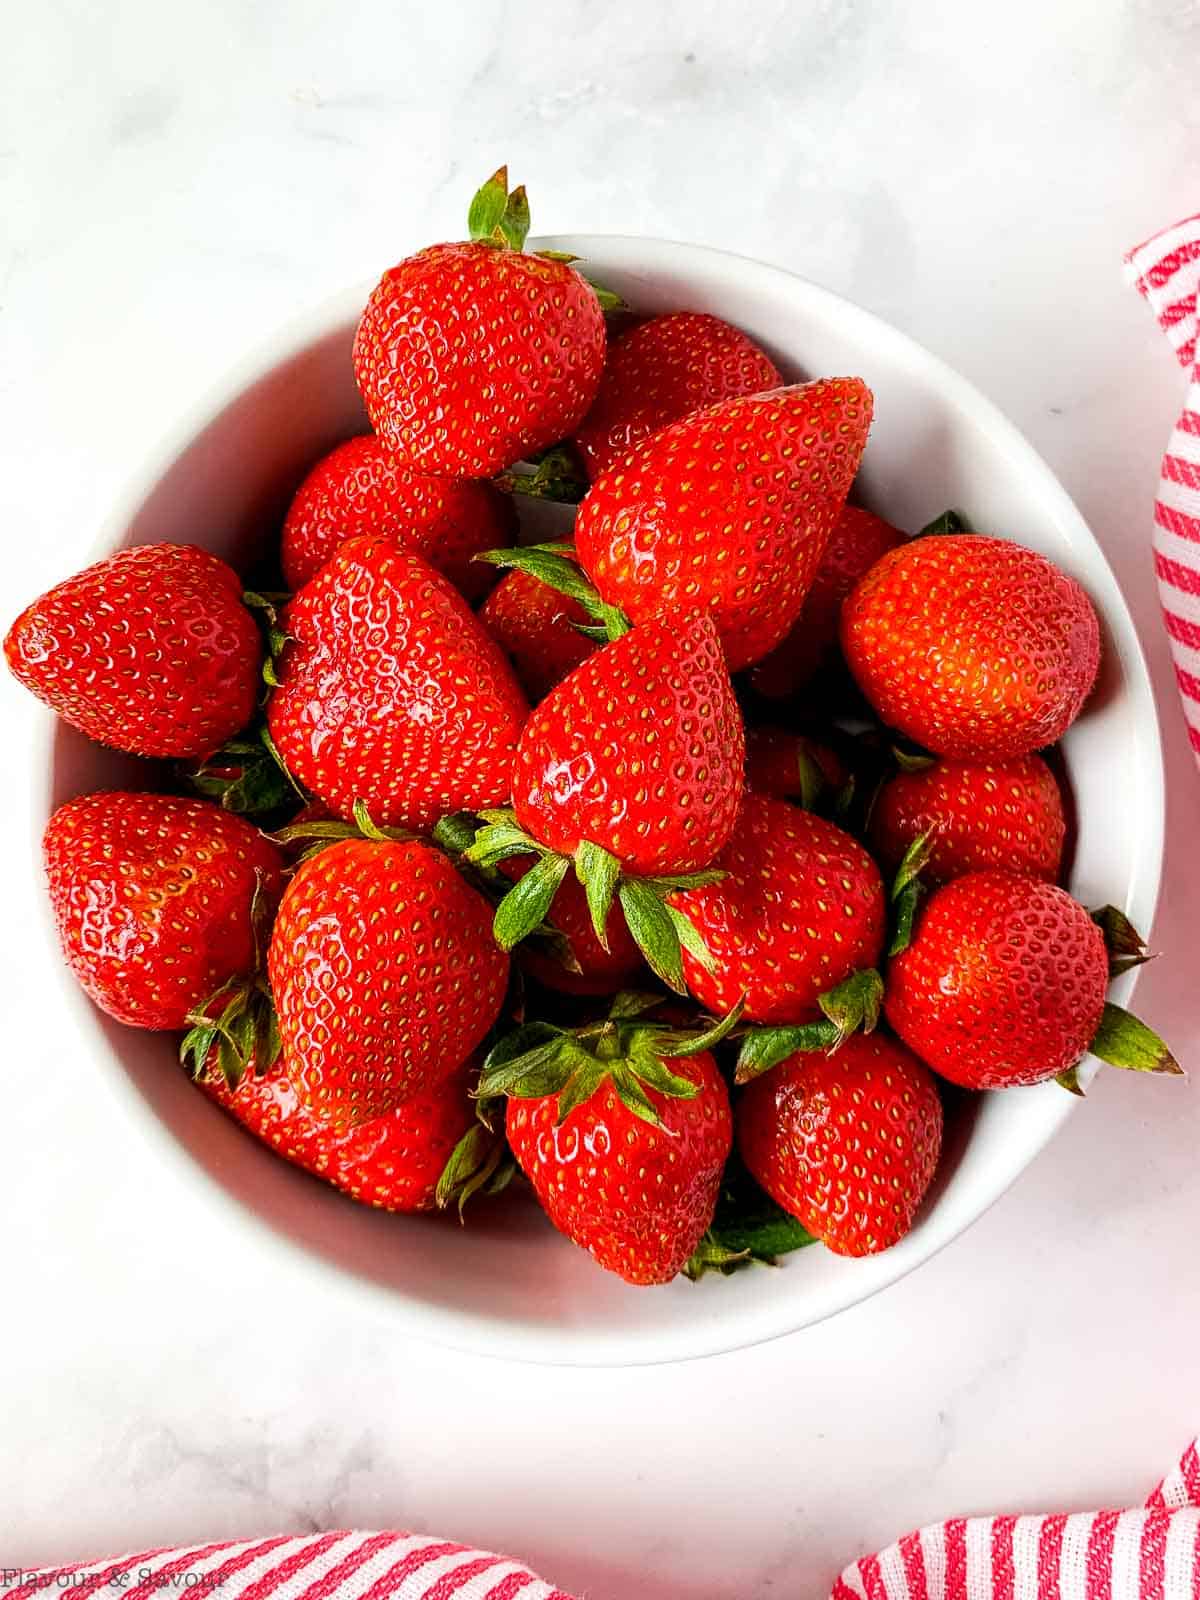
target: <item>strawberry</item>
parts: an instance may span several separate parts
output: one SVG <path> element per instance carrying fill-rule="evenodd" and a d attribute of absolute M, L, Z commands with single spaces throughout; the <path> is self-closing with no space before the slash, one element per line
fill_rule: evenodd
<path fill-rule="evenodd" d="M 601 1266 L 638 1286 L 666 1283 L 680 1272 L 713 1219 L 722 1172 L 733 1142 L 728 1092 L 711 1052 L 698 1047 L 716 1034 L 690 1039 L 659 1026 L 627 1021 L 620 1016 L 571 1034 L 544 1027 L 524 1028 L 518 1037 L 531 1046 L 518 1055 L 507 1039 L 484 1062 L 479 1094 L 507 1094 L 506 1129 L 511 1150 L 555 1227 L 591 1254 Z"/>
<path fill-rule="evenodd" d="M 630 329 L 612 343 L 596 399 L 573 439 L 593 479 L 634 446 L 664 426 L 722 400 L 775 388 L 784 381 L 768 356 L 743 333 L 717 317 L 700 313 L 678 312 L 652 318 Z"/>
<path fill-rule="evenodd" d="M 445 1083 L 481 1041 L 499 1014 L 506 987 L 509 961 L 489 937 L 490 908 L 481 895 L 467 884 L 443 854 L 420 842 L 346 838 L 301 863 L 282 899 L 268 951 L 268 970 L 284 1057 L 301 1103 L 321 1120 L 340 1130 L 373 1119 Z"/>
<path fill-rule="evenodd" d="M 746 1018 L 771 1025 L 803 1023 L 819 1016 L 819 1000 L 856 973 L 874 967 L 881 951 L 886 922 L 884 889 L 877 867 L 859 843 L 833 824 L 783 801 L 747 793 L 731 837 L 714 865 L 722 875 L 718 882 L 672 894 L 671 904 L 686 915 L 708 950 L 707 963 L 684 947 L 684 970 L 691 993 L 710 1011 L 721 1015 L 743 1000 Z"/>
<path fill-rule="evenodd" d="M 276 847 L 247 822 L 203 800 L 156 794 L 101 792 L 71 800 L 54 811 L 44 833 L 44 856 L 51 903 L 64 954 L 80 984 L 101 1009 L 122 1023 L 149 1029 L 182 1029 L 214 993 L 256 967 L 256 922 L 267 917 L 280 890 L 283 859 Z"/>
<path fill-rule="evenodd" d="M 750 681 L 756 691 L 769 699 L 793 698 L 836 654 L 842 605 L 859 580 L 885 553 L 903 543 L 906 536 L 881 518 L 863 508 L 847 504 L 833 528 L 798 619 L 782 642 L 752 669 Z"/>
<path fill-rule="evenodd" d="M 1060 871 L 1066 828 L 1062 798 L 1054 773 L 1038 755 L 1028 755 L 1003 763 L 940 760 L 896 774 L 881 787 L 871 811 L 870 836 L 874 853 L 894 871 L 916 838 L 929 834 L 922 874 L 928 884 L 942 883 L 971 871 L 998 868 L 1055 881 Z"/>
<path fill-rule="evenodd" d="M 664 428 L 599 475 L 580 507 L 574 531 L 579 560 L 604 601 L 639 623 L 656 613 L 675 615 L 707 609 L 715 620 L 731 672 L 755 662 L 781 641 L 796 620 L 859 463 L 871 421 L 872 395 L 860 379 L 826 379 L 725 401 Z"/>
<path fill-rule="evenodd" d="M 346 539 L 364 534 L 390 538 L 418 554 L 449 579 L 472 604 L 480 602 L 489 589 L 494 574 L 472 559 L 481 551 L 510 544 L 516 527 L 511 500 L 487 483 L 432 477 L 409 469 L 386 439 L 368 434 L 345 441 L 315 464 L 297 491 L 283 524 L 281 554 L 283 574 L 292 591 L 307 583 Z"/>
<path fill-rule="evenodd" d="M 303 784 L 339 814 L 350 816 L 355 800 L 364 800 L 375 822 L 426 829 L 447 813 L 498 804 L 509 798 L 512 751 L 528 709 L 507 660 L 451 584 L 415 554 L 384 538 L 349 540 L 289 604 L 283 620 L 289 638 L 277 667 L 278 685 L 268 703 L 269 732 L 288 767 Z"/>
<path fill-rule="evenodd" d="M 824 789 L 842 791 L 849 780 L 849 772 L 837 753 L 826 745 L 807 736 L 776 727 L 762 726 L 746 731 L 746 786 L 756 793 L 774 798 L 796 800 L 811 810 Z"/>
<path fill-rule="evenodd" d="M 518 679 L 532 705 L 542 700 L 557 684 L 595 651 L 597 643 L 580 632 L 574 624 L 588 624 L 593 620 L 580 603 L 522 570 L 508 572 L 483 604 L 479 617 L 512 661 Z"/>
<path fill-rule="evenodd" d="M 287 1161 L 322 1178 L 364 1204 L 397 1213 L 432 1210 L 438 1181 L 456 1144 L 476 1122 L 465 1070 L 431 1091 L 413 1097 L 386 1114 L 346 1130 L 326 1122 L 302 1101 L 281 1059 L 265 1071 L 247 1070 L 231 1088 L 213 1050 L 198 1079 L 202 1091 Z"/>
<path fill-rule="evenodd" d="M 420 471 L 440 476 L 486 478 L 572 433 L 587 412 L 599 385 L 605 354 L 605 325 L 601 302 L 592 286 L 564 259 L 522 252 L 530 218 L 523 188 L 507 194 L 507 172 L 502 167 L 477 194 L 471 206 L 470 242 L 435 244 L 389 269 L 371 294 L 355 335 L 353 356 L 356 379 L 374 429 L 392 440 L 399 454 Z"/>
<path fill-rule="evenodd" d="M 1059 740 L 1078 714 L 1094 683 L 1099 663 L 1099 628 L 1095 610 L 1081 586 L 1040 554 L 1001 539 L 961 534 L 921 537 L 886 554 L 856 587 L 842 608 L 842 650 L 857 683 L 882 720 L 927 749 L 944 756 L 999 760 L 1025 754 Z"/>
<path fill-rule="evenodd" d="M 907 1232 L 935 1173 L 941 1145 L 943 1119 L 940 1101 L 930 1072 L 908 1049 L 888 1037 L 853 1035 L 834 1052 L 796 1053 L 742 1090 L 736 1109 L 738 1149 L 749 1171 L 768 1194 L 838 1255 L 858 1257 L 879 1252 L 897 1243 Z"/>
<path fill-rule="evenodd" d="M 218 558 L 195 546 L 156 544 L 120 551 L 64 581 L 33 602 L 14 622 L 4 642 L 5 658 L 16 677 L 63 719 L 95 741 L 146 757 L 204 758 L 252 718 L 260 685 L 261 640 L 257 625 L 242 602 L 242 586 L 234 571 Z"/>
<path fill-rule="evenodd" d="M 518 741 L 513 774 L 513 804 L 519 824 L 548 848 L 573 856 L 585 840 L 613 854 L 627 874 L 685 874 L 708 865 L 730 836 L 743 778 L 744 731 L 711 620 L 701 615 L 654 618 L 600 649 L 565 679 L 532 713 Z"/>
<path fill-rule="evenodd" d="M 643 959 L 618 905 L 612 906 L 605 929 L 606 944 L 601 943 L 593 925 L 584 889 L 575 877 L 566 876 L 556 894 L 546 922 L 566 939 L 573 965 L 568 967 L 553 947 L 531 939 L 520 947 L 520 965 L 524 971 L 551 990 L 576 995 L 611 995 L 629 987 L 645 974 Z M 535 861 L 515 856 L 500 863 L 505 876 L 519 882 Z"/>
<path fill-rule="evenodd" d="M 1088 1050 L 1115 1065 L 1170 1072 L 1179 1070 L 1168 1050 L 1141 1024 L 1104 1000 L 1110 971 L 1104 933 L 1087 911 L 1058 886 L 1005 871 L 971 872 L 935 890 L 919 913 L 911 943 L 890 963 L 885 1000 L 886 1018 L 906 1044 L 940 1075 L 967 1088 L 990 1089 L 1033 1084 L 1069 1071 Z"/>
<path fill-rule="evenodd" d="M 509 857 L 535 854 L 540 858 L 497 907 L 494 935 L 506 950 L 522 940 L 545 920 L 570 864 L 584 887 L 596 939 L 610 949 L 607 923 L 616 900 L 635 942 L 656 974 L 677 991 L 685 992 L 680 942 L 695 941 L 687 920 L 665 903 L 672 890 L 711 880 L 706 868 L 732 828 L 742 784 L 744 730 L 712 621 L 702 614 L 654 619 L 616 638 L 575 669 L 533 712 L 520 738 L 513 766 L 513 810 L 484 812 L 484 826 L 466 853 L 471 862 L 486 869 Z"/>

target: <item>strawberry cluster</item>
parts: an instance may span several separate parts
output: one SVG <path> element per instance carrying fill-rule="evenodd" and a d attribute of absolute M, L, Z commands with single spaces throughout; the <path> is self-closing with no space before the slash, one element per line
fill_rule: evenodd
<path fill-rule="evenodd" d="M 1113 907 L 1091 914 L 1059 887 L 1069 827 L 1052 748 L 1084 708 L 1100 667 L 1098 618 L 1078 582 L 1020 543 L 970 532 L 952 512 L 911 538 L 849 499 L 867 443 L 874 398 L 861 377 L 786 383 L 766 351 L 717 317 L 685 311 L 639 319 L 560 255 L 525 251 L 529 207 L 501 170 L 474 197 L 468 241 L 431 247 L 386 271 L 362 315 L 352 359 L 373 433 L 341 443 L 301 483 L 253 592 L 219 559 L 193 546 L 149 545 L 116 553 L 38 598 L 12 625 L 4 649 L 15 676 L 88 738 L 161 762 L 144 792 L 87 794 L 56 810 L 44 835 L 48 884 L 66 959 L 95 1004 L 127 1025 L 183 1032 L 182 1056 L 204 1092 L 283 1156 L 369 1204 L 410 1212 L 501 1190 L 519 1169 L 555 1225 L 607 1268 L 640 1285 L 772 1259 L 814 1239 L 849 1257 L 889 1248 L 911 1228 L 940 1161 L 944 1081 L 975 1091 L 1075 1077 L 1085 1052 L 1140 1070 L 1179 1071 L 1161 1040 L 1105 999 L 1110 975 L 1145 957 L 1139 936 Z M 518 505 L 535 497 L 579 504 L 569 539 L 521 542 Z"/>

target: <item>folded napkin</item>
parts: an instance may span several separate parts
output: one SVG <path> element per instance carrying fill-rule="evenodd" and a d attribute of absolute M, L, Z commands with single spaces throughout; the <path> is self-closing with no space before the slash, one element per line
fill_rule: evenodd
<path fill-rule="evenodd" d="M 1200 286 L 1200 218 L 1197 214 L 1157 234 L 1125 256 L 1127 273 L 1152 309 L 1190 379 L 1184 406 L 1163 458 L 1154 515 L 1154 559 L 1162 606 L 1191 743 L 1200 763 L 1200 367 L 1197 363 L 1198 293 Z"/>
<path fill-rule="evenodd" d="M 1198 1600 L 1200 1589 L 1200 1460 L 1195 1440 L 1141 1509 L 1060 1515 L 955 1519 L 907 1535 L 894 1545 L 847 1568 L 834 1586 L 832 1600 Z M 324 1534 L 154 1550 L 106 1561 L 34 1570 L 0 1567 L 0 1596 L 28 1599 L 41 1591 L 141 1600 L 173 1593 L 217 1596 L 221 1600 L 571 1600 L 570 1596 L 540 1579 L 521 1563 L 426 1536 L 398 1533 L 333 1532 Z M 629 1600 L 650 1600 L 653 1578 L 645 1590 Z"/>

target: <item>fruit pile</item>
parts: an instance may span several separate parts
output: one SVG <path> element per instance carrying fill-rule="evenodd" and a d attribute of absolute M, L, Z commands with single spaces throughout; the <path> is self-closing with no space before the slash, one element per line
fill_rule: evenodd
<path fill-rule="evenodd" d="M 1143 1070 L 1179 1071 L 1161 1040 L 1105 999 L 1109 977 L 1146 956 L 1139 936 L 1113 907 L 1090 913 L 1058 885 L 1069 828 L 1050 748 L 1083 710 L 1100 664 L 1098 618 L 1081 586 L 1041 555 L 946 515 L 912 538 L 849 499 L 872 424 L 872 392 L 858 376 L 786 383 L 765 351 L 717 317 L 684 310 L 640 319 L 560 254 L 527 252 L 528 205 L 501 170 L 473 199 L 469 241 L 428 247 L 385 272 L 361 316 L 352 361 L 373 432 L 338 445 L 301 483 L 253 589 L 212 553 L 169 543 L 123 550 L 56 586 L 15 620 L 4 645 L 10 669 L 63 719 L 95 741 L 160 762 L 143 791 L 83 795 L 57 809 L 45 831 L 48 886 L 66 958 L 94 1003 L 126 1025 L 183 1033 L 182 1057 L 202 1090 L 278 1153 L 364 1202 L 401 1212 L 464 1204 L 523 1176 L 557 1228 L 630 1283 L 651 1284 L 775 1258 L 815 1239 L 847 1257 L 887 1249 L 908 1231 L 937 1171 L 949 1085 L 993 1091 L 1058 1077 L 1071 1090 L 1084 1053 Z M 517 506 L 539 496 L 579 504 L 570 540 L 520 544 Z"/>

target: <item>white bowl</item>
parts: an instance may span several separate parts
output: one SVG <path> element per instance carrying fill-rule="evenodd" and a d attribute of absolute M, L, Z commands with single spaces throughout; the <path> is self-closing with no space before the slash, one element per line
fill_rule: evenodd
<path fill-rule="evenodd" d="M 979 1097 L 953 1128 L 934 1194 L 910 1236 L 874 1259 L 847 1262 L 815 1246 L 788 1258 L 783 1268 L 649 1290 L 627 1287 L 554 1232 L 534 1206 L 518 1199 L 480 1208 L 465 1229 L 444 1218 L 398 1218 L 364 1209 L 270 1155 L 190 1085 L 175 1063 L 173 1038 L 121 1028 L 90 1009 L 64 971 L 64 988 L 91 1015 L 103 1059 L 129 1090 L 141 1122 L 165 1135 L 175 1159 L 208 1178 L 211 1198 L 270 1231 L 277 1246 L 299 1253 L 317 1296 L 338 1279 L 361 1304 L 389 1314 L 408 1333 L 473 1352 L 550 1363 L 612 1365 L 675 1361 L 750 1345 L 810 1325 L 884 1288 L 947 1244 L 1006 1190 L 1077 1104 L 1056 1085 Z M 914 529 L 949 505 L 962 509 L 977 527 L 1040 549 L 1083 582 L 1103 619 L 1104 661 L 1099 687 L 1062 751 L 1079 813 L 1070 887 L 1087 904 L 1113 902 L 1148 930 L 1156 903 L 1163 841 L 1163 784 L 1158 730 L 1148 674 L 1130 616 L 1105 558 L 1065 491 L 1019 432 L 967 382 L 902 334 L 865 311 L 782 270 L 702 247 L 638 238 L 570 235 L 540 243 L 578 254 L 588 271 L 644 312 L 690 309 L 720 313 L 766 347 L 788 377 L 860 373 L 876 392 L 875 421 L 858 492 L 900 526 Z M 158 540 L 197 542 L 243 568 L 275 530 L 292 488 L 321 451 L 365 426 L 349 360 L 352 332 L 368 288 L 360 286 L 293 326 L 231 375 L 206 405 L 191 414 L 105 533 L 101 551 Z M 147 782 L 147 767 L 102 749 L 59 726 L 47 754 L 47 807 L 91 789 Z M 1133 974 L 1114 984 L 1114 998 L 1128 1000 Z"/>

